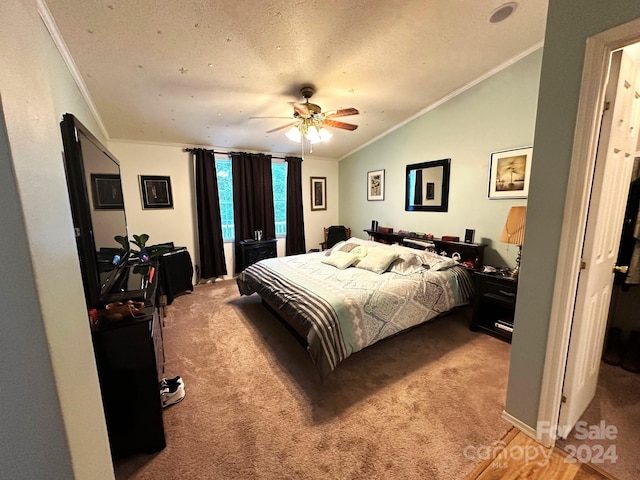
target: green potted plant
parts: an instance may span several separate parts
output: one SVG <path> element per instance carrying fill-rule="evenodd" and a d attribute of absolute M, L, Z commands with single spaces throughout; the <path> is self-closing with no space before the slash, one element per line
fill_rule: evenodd
<path fill-rule="evenodd" d="M 128 240 L 127 237 L 120 235 L 114 237 L 115 241 L 121 245 L 126 252 L 128 250 L 137 256 L 141 263 L 146 263 L 150 260 L 156 258 L 170 250 L 172 248 L 165 244 L 147 246 L 146 244 L 149 238 L 149 235 L 144 233 L 140 235 L 133 234 L 133 240 Z M 136 250 L 129 248 L 129 242 L 139 248 Z"/>

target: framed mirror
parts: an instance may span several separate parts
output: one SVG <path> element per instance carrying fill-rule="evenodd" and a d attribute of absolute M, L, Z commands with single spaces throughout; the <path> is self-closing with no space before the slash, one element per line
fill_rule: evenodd
<path fill-rule="evenodd" d="M 408 165 L 406 167 L 406 184 L 405 207 L 405 211 L 433 211 L 444 212 L 448 211 L 449 184 L 450 178 L 450 165 L 451 159 L 438 160 Z"/>

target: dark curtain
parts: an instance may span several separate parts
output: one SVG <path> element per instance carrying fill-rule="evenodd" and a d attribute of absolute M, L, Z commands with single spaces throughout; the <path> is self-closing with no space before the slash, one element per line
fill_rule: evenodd
<path fill-rule="evenodd" d="M 232 161 L 233 191 L 235 234 L 235 272 L 239 273 L 238 265 L 240 257 L 239 246 L 241 240 L 254 238 L 254 231 L 262 229 L 264 239 L 275 239 L 275 224 L 271 161 L 271 155 L 235 152 L 230 154 Z"/>
<path fill-rule="evenodd" d="M 304 225 L 302 195 L 302 180 L 301 167 L 302 159 L 297 157 L 284 157 L 287 164 L 287 197 L 286 226 L 287 230 L 286 243 L 286 256 L 304 253 L 306 252 L 304 229 Z"/>
<path fill-rule="evenodd" d="M 192 149 L 195 161 L 196 193 L 200 262 L 199 278 L 206 279 L 226 275 L 227 271 L 224 253 L 224 244 L 222 232 L 217 178 L 215 164 L 214 152 L 203 149 Z"/>
<path fill-rule="evenodd" d="M 423 198 L 423 191 L 422 170 L 420 169 L 416 170 L 415 181 L 415 185 L 414 198 L 413 205 L 424 205 Z"/>

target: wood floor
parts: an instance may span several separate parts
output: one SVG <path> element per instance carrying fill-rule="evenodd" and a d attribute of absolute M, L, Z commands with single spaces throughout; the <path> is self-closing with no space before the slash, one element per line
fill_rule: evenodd
<path fill-rule="evenodd" d="M 549 449 L 542 446 L 514 427 L 501 441 L 491 446 L 490 451 L 496 452 L 494 458 L 488 458 L 469 475 L 465 480 L 513 480 L 517 479 L 538 480 L 615 480 L 615 478 L 597 470 L 588 465 L 579 463 L 569 457 L 561 450 L 557 448 Z M 478 450 L 477 454 L 485 453 Z"/>

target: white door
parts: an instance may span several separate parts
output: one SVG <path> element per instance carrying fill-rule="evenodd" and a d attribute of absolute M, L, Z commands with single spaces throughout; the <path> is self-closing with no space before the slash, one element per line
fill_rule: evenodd
<path fill-rule="evenodd" d="M 640 108 L 640 90 L 636 84 L 636 68 L 631 58 L 621 50 L 612 54 L 610 71 L 605 100 L 606 110 L 603 115 L 586 228 L 582 258 L 583 266 L 579 277 L 563 391 L 563 402 L 561 406 L 559 422 L 559 435 L 565 439 L 593 398 L 596 388 L 613 283 L 613 270 L 617 256 L 625 207 L 635 152 Z"/>

